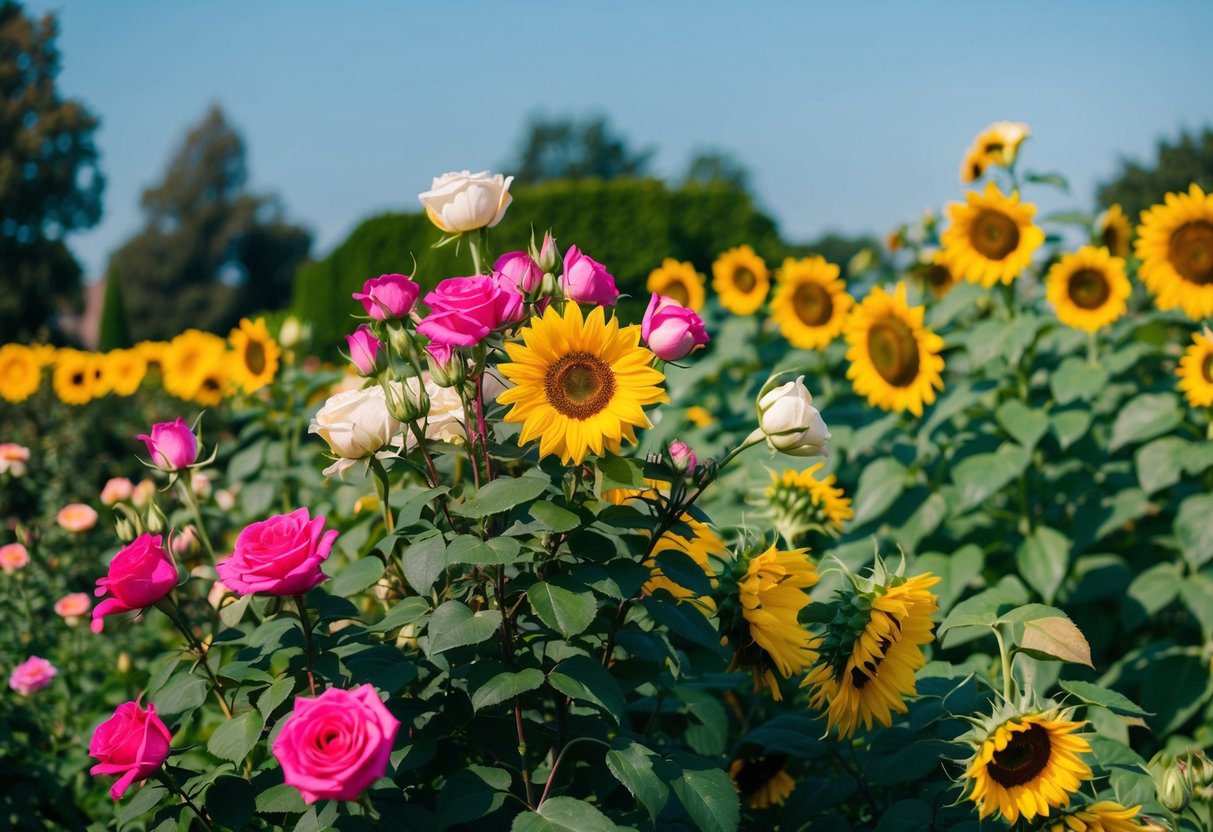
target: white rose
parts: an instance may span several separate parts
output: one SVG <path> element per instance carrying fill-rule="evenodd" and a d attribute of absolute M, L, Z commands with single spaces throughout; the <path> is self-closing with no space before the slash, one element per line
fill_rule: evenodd
<path fill-rule="evenodd" d="M 424 433 L 427 439 L 451 443 L 465 442 L 465 416 L 461 399 L 455 389 L 440 387 L 431 379 L 427 379 L 424 384 L 425 390 L 430 401 L 430 408 L 425 419 Z M 416 446 L 416 441 L 411 431 L 404 430 L 404 446 L 407 452 Z M 409 377 L 408 382 L 415 392 L 419 383 L 417 377 Z"/>
<path fill-rule="evenodd" d="M 448 233 L 461 233 L 485 227 L 491 228 L 499 223 L 512 199 L 508 191 L 514 177 L 504 177 L 500 174 L 491 175 L 486 171 L 474 174 L 464 171 L 459 173 L 447 173 L 434 179 L 431 190 L 419 194 L 419 198 L 432 222 L 441 230 Z"/>
<path fill-rule="evenodd" d="M 799 376 L 796 380 L 779 386 L 762 395 L 757 403 L 759 428 L 772 449 L 793 456 L 828 456 L 827 444 L 830 436 L 827 426 L 818 410 L 812 406 L 812 397 L 803 382 L 803 376 Z"/>
<path fill-rule="evenodd" d="M 329 398 L 313 419 L 308 432 L 319 434 L 340 459 L 324 470 L 325 476 L 336 473 L 340 477 L 360 459 L 384 449 L 400 429 L 400 423 L 389 414 L 383 389 L 377 386 L 342 392 Z"/>

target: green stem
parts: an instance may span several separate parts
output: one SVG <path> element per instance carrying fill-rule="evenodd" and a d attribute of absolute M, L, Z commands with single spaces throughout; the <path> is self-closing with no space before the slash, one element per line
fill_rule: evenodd
<path fill-rule="evenodd" d="M 1003 697 L 1006 702 L 1010 702 L 1012 690 L 1012 668 L 1011 657 L 1000 629 L 997 625 L 992 628 L 998 644 L 1000 654 L 1003 683 Z"/>
<path fill-rule="evenodd" d="M 311 696 L 316 696 L 316 687 L 313 666 L 313 650 L 312 625 L 307 612 L 305 600 L 303 594 L 297 594 L 293 596 L 303 632 L 305 646 L 306 668 Z"/>
<path fill-rule="evenodd" d="M 1088 363 L 1092 366 L 1098 366 L 1098 347 L 1097 332 L 1093 331 L 1088 333 L 1087 352 Z"/>
<path fill-rule="evenodd" d="M 370 467 L 375 475 L 376 489 L 383 509 L 386 535 L 390 535 L 394 530 L 394 523 L 389 500 L 390 492 L 390 481 L 386 470 L 378 459 L 372 455 L 370 459 Z"/>
<path fill-rule="evenodd" d="M 211 561 L 212 565 L 217 562 L 215 551 L 204 524 L 199 504 L 194 493 L 190 476 L 190 471 L 186 470 L 178 473 L 177 478 L 182 498 L 193 514 L 199 538 Z"/>
<path fill-rule="evenodd" d="M 564 745 L 556 759 L 549 774 L 544 790 L 541 795 L 539 802 L 539 806 L 546 800 L 554 782 L 557 772 L 564 757 L 570 748 L 580 742 L 592 742 L 603 746 L 609 749 L 611 747 L 609 743 L 592 737 L 582 736 L 573 739 Z"/>
<path fill-rule="evenodd" d="M 156 773 L 155 777 L 171 791 L 179 797 L 193 812 L 207 832 L 213 832 L 208 818 L 190 798 L 167 770 L 161 768 Z"/>

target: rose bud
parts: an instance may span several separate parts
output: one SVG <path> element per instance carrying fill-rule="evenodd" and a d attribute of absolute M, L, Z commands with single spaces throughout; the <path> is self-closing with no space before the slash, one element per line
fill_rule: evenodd
<path fill-rule="evenodd" d="M 376 375 L 382 368 L 380 354 L 383 348 L 383 344 L 372 332 L 368 325 L 362 323 L 353 334 L 345 336 L 349 352 L 350 361 L 361 375 L 366 376 Z"/>
<path fill-rule="evenodd" d="M 172 472 L 187 468 L 197 460 L 198 452 L 198 439 L 183 418 L 179 418 L 172 422 L 158 423 L 152 426 L 151 436 L 141 434 L 135 438 L 145 442 L 153 464 L 165 471 Z"/>
<path fill-rule="evenodd" d="M 119 502 L 130 500 L 133 494 L 134 486 L 130 479 L 124 478 L 111 478 L 106 483 L 101 492 L 100 499 L 103 505 L 111 506 Z"/>
<path fill-rule="evenodd" d="M 772 449 L 793 456 L 827 456 L 828 452 L 829 431 L 819 412 L 812 405 L 812 397 L 803 382 L 803 375 L 794 380 L 774 388 L 761 395 L 757 403 L 759 429 Z"/>
<path fill-rule="evenodd" d="M 651 351 L 664 361 L 677 361 L 689 355 L 692 351 L 705 345 L 709 340 L 703 321 L 695 311 L 683 306 L 671 298 L 654 293 L 642 321 L 642 336 Z"/>
<path fill-rule="evenodd" d="M 155 706 L 149 702 L 146 711 L 136 702 L 126 702 L 118 707 L 111 718 L 97 727 L 89 744 L 89 755 L 100 761 L 89 770 L 92 775 L 121 775 L 110 789 L 110 796 L 117 801 L 134 782 L 145 780 L 157 771 L 167 758 L 171 748 L 171 733 L 156 713 Z"/>
<path fill-rule="evenodd" d="M 500 256 L 494 265 L 494 273 L 499 274 L 510 281 L 521 293 L 529 295 L 536 291 L 542 283 L 544 272 L 526 251 L 515 251 Z"/>
<path fill-rule="evenodd" d="M 366 312 L 372 319 L 381 320 L 404 318 L 412 311 L 420 293 L 420 287 L 408 277 L 400 274 L 384 274 L 377 278 L 372 278 L 365 281 L 362 292 L 353 293 L 352 297 L 362 303 Z"/>
<path fill-rule="evenodd" d="M 697 457 L 690 447 L 680 440 L 676 440 L 667 447 L 673 467 L 681 473 L 689 475 L 693 474 L 697 466 Z"/>
<path fill-rule="evenodd" d="M 578 302 L 591 303 L 604 306 L 611 306 L 615 304 L 619 295 L 613 276 L 608 272 L 602 264 L 583 254 L 576 246 L 572 246 L 565 252 L 563 273 L 561 277 L 561 285 L 566 298 Z"/>

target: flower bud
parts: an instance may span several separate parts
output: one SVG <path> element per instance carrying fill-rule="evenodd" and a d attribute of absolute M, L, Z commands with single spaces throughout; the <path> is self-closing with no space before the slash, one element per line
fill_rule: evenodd
<path fill-rule="evenodd" d="M 416 346 L 412 335 L 400 322 L 392 322 L 387 325 L 388 342 L 393 353 L 401 358 L 408 359 L 415 354 Z"/>
<path fill-rule="evenodd" d="M 554 273 L 556 267 L 560 262 L 560 255 L 550 231 L 547 231 L 544 235 L 541 245 L 537 253 L 533 253 L 533 257 L 541 270 L 546 273 Z"/>
<path fill-rule="evenodd" d="M 444 344 L 432 343 L 425 347 L 426 356 L 433 382 L 440 387 L 445 388 L 456 387 L 464 382 L 467 376 L 467 370 L 466 363 L 456 347 Z"/>
<path fill-rule="evenodd" d="M 420 287 L 407 276 L 399 274 L 386 274 L 365 281 L 362 292 L 353 293 L 351 297 L 361 302 L 368 316 L 375 320 L 385 320 L 405 318 L 416 305 L 420 292 Z"/>
<path fill-rule="evenodd" d="M 698 464 L 696 455 L 689 446 L 677 439 L 668 446 L 668 450 L 671 462 L 675 470 L 686 475 L 692 475 Z"/>
<path fill-rule="evenodd" d="M 524 251 L 513 251 L 505 254 L 498 258 L 494 265 L 494 273 L 500 275 L 511 283 L 522 293 L 528 295 L 538 289 L 542 282 L 544 271 L 537 264 L 529 253 Z"/>
<path fill-rule="evenodd" d="M 155 535 L 161 534 L 167 526 L 167 519 L 155 501 L 149 502 L 149 505 L 144 524 L 148 532 Z"/>
<path fill-rule="evenodd" d="M 138 536 L 138 532 L 133 522 L 125 516 L 116 518 L 114 523 L 116 535 L 123 544 L 129 544 Z"/>
<path fill-rule="evenodd" d="M 362 323 L 353 334 L 345 336 L 351 362 L 360 374 L 364 376 L 371 376 L 376 374 L 384 368 L 381 359 L 383 344 L 372 332 L 368 325 Z"/>
<path fill-rule="evenodd" d="M 828 452 L 829 431 L 819 412 L 812 405 L 812 397 L 804 384 L 802 375 L 795 380 L 771 389 L 760 395 L 757 404 L 759 429 L 772 449 L 793 456 L 827 456 Z"/>
<path fill-rule="evenodd" d="M 305 337 L 305 327 L 301 323 L 298 318 L 292 315 L 285 318 L 280 328 L 278 336 L 278 341 L 281 346 L 286 349 L 293 349 L 298 347 L 303 341 Z"/>
<path fill-rule="evenodd" d="M 1176 759 L 1170 754 L 1161 750 L 1148 763 L 1147 768 L 1153 779 L 1157 798 L 1160 804 L 1173 812 L 1182 811 L 1190 802 L 1192 795 L 1192 786 L 1182 767 L 1182 762 Z"/>
<path fill-rule="evenodd" d="M 387 383 L 383 385 L 388 412 L 399 422 L 410 422 L 426 417 L 430 408 L 430 400 L 424 387 L 416 377 L 410 377 L 405 382 Z"/>
<path fill-rule="evenodd" d="M 173 472 L 186 468 L 196 462 L 199 450 L 197 438 L 185 420 L 180 417 L 173 422 L 158 423 L 152 426 L 151 436 L 140 434 L 136 438 L 145 442 L 150 456 L 152 464 L 167 472 Z"/>
<path fill-rule="evenodd" d="M 576 246 L 572 246 L 565 253 L 561 284 L 566 298 L 579 303 L 589 303 L 605 306 L 614 306 L 619 295 L 614 278 L 602 264 L 582 253 Z"/>
<path fill-rule="evenodd" d="M 676 361 L 686 357 L 694 350 L 706 344 L 709 340 L 703 321 L 695 311 L 683 306 L 673 299 L 654 293 L 642 320 L 642 336 L 651 351 L 664 361 Z"/>

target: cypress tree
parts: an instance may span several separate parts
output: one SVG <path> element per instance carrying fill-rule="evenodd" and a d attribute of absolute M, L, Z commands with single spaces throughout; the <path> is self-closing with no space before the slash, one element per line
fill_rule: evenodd
<path fill-rule="evenodd" d="M 131 342 L 127 321 L 127 317 L 120 279 L 116 272 L 112 272 L 107 276 L 101 314 L 99 332 L 99 349 L 103 351 L 131 347 Z"/>

